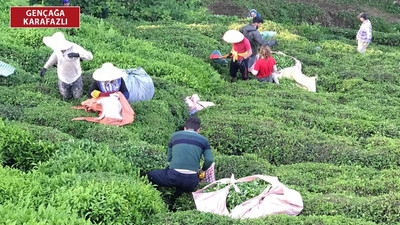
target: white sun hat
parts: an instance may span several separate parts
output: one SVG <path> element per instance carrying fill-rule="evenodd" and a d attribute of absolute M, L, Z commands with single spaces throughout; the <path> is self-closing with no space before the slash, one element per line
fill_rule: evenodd
<path fill-rule="evenodd" d="M 224 34 L 223 39 L 224 40 L 229 43 L 236 43 L 240 42 L 244 39 L 244 35 L 240 32 L 236 30 L 229 30 Z"/>
<path fill-rule="evenodd" d="M 99 81 L 109 81 L 117 79 L 122 77 L 125 76 L 125 72 L 122 70 L 116 67 L 111 63 L 104 63 L 101 68 L 98 69 L 94 71 L 93 75 L 93 79 Z"/>
<path fill-rule="evenodd" d="M 43 38 L 43 43 L 44 41 L 45 45 L 53 49 L 54 50 L 65 50 L 71 47 L 72 47 L 73 43 L 66 40 L 62 32 L 56 32 L 51 36 L 47 36 Z"/>

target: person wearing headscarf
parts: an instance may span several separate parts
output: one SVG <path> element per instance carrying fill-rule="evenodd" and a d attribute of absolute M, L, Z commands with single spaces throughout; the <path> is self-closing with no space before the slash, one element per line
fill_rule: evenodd
<path fill-rule="evenodd" d="M 111 63 L 104 63 L 101 68 L 97 69 L 93 74 L 94 81 L 92 86 L 88 92 L 88 97 L 91 98 L 106 97 L 115 92 L 120 91 L 128 101 L 129 97 L 129 92 L 126 86 L 125 82 L 123 78 L 126 75 L 124 71 L 116 67 Z"/>
<path fill-rule="evenodd" d="M 63 6 L 70 6 L 70 1 L 68 0 L 62 0 Z"/>
<path fill-rule="evenodd" d="M 255 9 L 251 9 L 248 15 L 248 18 L 260 17 L 261 19 L 261 15 L 258 13 L 257 12 Z"/>
<path fill-rule="evenodd" d="M 356 17 L 359 18 L 362 23 L 358 32 L 356 38 L 358 42 L 358 46 L 357 50 L 361 53 L 363 53 L 366 51 L 365 50 L 370 43 L 372 39 L 372 27 L 371 23 L 367 18 L 367 17 L 366 13 L 363 12 Z"/>

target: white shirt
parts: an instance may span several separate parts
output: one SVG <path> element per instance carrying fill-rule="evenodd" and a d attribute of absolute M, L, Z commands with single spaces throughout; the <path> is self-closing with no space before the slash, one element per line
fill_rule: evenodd
<path fill-rule="evenodd" d="M 94 58 L 91 52 L 87 51 L 77 44 L 73 44 L 72 46 L 63 53 L 60 51 L 54 51 L 46 63 L 44 67 L 47 69 L 57 63 L 57 69 L 58 77 L 61 81 L 65 83 L 70 84 L 77 80 L 81 76 L 81 72 L 80 59 L 91 60 Z M 69 58 L 68 55 L 70 53 L 79 53 L 80 57 Z"/>

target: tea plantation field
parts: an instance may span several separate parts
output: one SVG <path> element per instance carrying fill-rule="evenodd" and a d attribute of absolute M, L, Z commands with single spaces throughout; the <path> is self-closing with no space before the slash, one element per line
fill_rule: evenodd
<path fill-rule="evenodd" d="M 0 224 L 249 224 L 400 224 L 400 21 L 400 7 L 396 2 L 383 0 L 330 0 L 324 2 L 333 9 L 329 22 L 323 22 L 328 14 L 321 1 L 230 0 L 229 4 L 241 9 L 242 18 L 231 12 L 218 13 L 217 0 L 164 0 L 135 1 L 77 0 L 71 3 L 82 8 L 80 28 L 47 29 L 10 28 L 9 6 L 58 5 L 58 1 L 0 0 L 0 60 L 16 67 L 16 72 L 8 77 L 0 77 L 0 220 Z M 167 167 L 166 151 L 170 135 L 183 127 L 189 112 L 183 98 L 196 93 L 204 100 L 211 101 L 217 105 L 198 112 L 197 116 L 203 121 L 200 133 L 209 139 L 214 155 L 217 179 L 229 177 L 234 174 L 236 178 L 257 174 L 277 176 L 284 185 L 301 192 L 305 209 L 297 216 L 277 215 L 250 220 L 238 220 L 197 211 L 190 193 L 180 196 L 169 211 L 173 189 L 156 190 L 147 180 L 146 175 L 151 170 Z M 93 61 L 82 61 L 84 93 L 90 88 L 93 71 L 106 62 L 111 62 L 118 67 L 127 69 L 141 66 L 153 78 L 155 93 L 153 100 L 130 104 L 135 112 L 135 121 L 129 125 L 118 127 L 80 121 L 70 121 L 76 117 L 97 115 L 69 108 L 80 104 L 86 97 L 64 102 L 58 90 L 56 68 L 50 68 L 42 79 L 39 72 L 53 51 L 42 42 L 43 36 L 49 36 L 58 31 L 62 31 L 68 40 L 78 44 L 93 53 Z M 248 23 L 247 12 L 255 7 L 266 20 L 260 31 L 274 30 L 278 33 L 274 38 L 279 43 L 272 50 L 281 51 L 298 59 L 303 63 L 303 73 L 310 77 L 317 76 L 317 92 L 313 93 L 298 87 L 292 79 L 281 79 L 281 85 L 260 83 L 255 79 L 230 83 L 229 66 L 216 64 L 209 60 L 210 53 L 217 48 L 225 55 L 232 47 L 221 38 L 228 29 L 238 29 Z M 365 54 L 358 54 L 355 36 L 360 24 L 356 17 L 360 10 L 370 11 L 373 28 L 373 39 Z M 291 63 L 283 58 L 277 61 L 279 69 Z"/>

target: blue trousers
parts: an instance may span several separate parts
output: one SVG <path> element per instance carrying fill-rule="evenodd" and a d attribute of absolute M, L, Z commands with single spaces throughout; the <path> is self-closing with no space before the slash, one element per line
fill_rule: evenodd
<path fill-rule="evenodd" d="M 166 187 L 176 187 L 176 195 L 180 195 L 184 192 L 192 192 L 197 186 L 199 182 L 198 174 L 183 174 L 172 169 L 161 169 L 157 170 L 154 170 L 148 173 L 148 181 L 159 186 Z"/>

